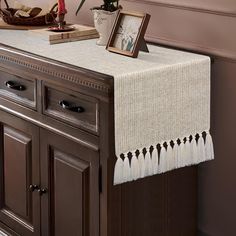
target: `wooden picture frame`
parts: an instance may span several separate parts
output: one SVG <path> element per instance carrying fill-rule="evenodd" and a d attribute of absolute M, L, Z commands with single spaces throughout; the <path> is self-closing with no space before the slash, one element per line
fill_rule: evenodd
<path fill-rule="evenodd" d="M 137 58 L 140 50 L 148 52 L 148 50 L 144 38 L 148 24 L 150 19 L 150 15 L 145 13 L 141 13 L 124 11 L 120 11 L 117 16 L 115 23 L 106 48 L 108 51 L 121 54 L 127 56 Z"/>

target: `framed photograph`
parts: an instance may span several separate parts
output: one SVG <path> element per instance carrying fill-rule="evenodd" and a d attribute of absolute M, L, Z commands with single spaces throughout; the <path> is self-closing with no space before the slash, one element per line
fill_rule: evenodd
<path fill-rule="evenodd" d="M 117 53 L 136 58 L 138 55 L 139 51 L 143 49 L 147 52 L 147 47 L 144 38 L 145 33 L 149 22 L 150 16 L 149 14 L 137 13 L 132 12 L 120 11 L 117 17 L 111 34 L 106 48 L 109 51 Z"/>

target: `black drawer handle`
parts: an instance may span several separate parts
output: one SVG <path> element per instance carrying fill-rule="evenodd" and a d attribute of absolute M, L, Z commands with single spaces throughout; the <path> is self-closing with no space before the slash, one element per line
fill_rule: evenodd
<path fill-rule="evenodd" d="M 68 102 L 64 100 L 63 100 L 59 102 L 59 105 L 64 109 L 75 112 L 80 113 L 84 112 L 84 108 L 80 106 L 76 106 L 71 104 Z"/>
<path fill-rule="evenodd" d="M 25 86 L 18 84 L 16 84 L 16 83 L 12 81 L 8 81 L 5 83 L 8 88 L 20 91 L 23 91 L 27 88 Z"/>

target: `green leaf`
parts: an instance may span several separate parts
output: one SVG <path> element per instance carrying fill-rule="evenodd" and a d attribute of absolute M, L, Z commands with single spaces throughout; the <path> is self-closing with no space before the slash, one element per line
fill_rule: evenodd
<path fill-rule="evenodd" d="M 86 0 L 81 0 L 80 4 L 77 9 L 76 14 L 76 16 L 82 7 L 85 1 Z"/>

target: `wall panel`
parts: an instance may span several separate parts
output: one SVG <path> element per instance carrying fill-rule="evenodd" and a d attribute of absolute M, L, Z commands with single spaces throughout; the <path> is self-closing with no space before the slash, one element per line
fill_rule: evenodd
<path fill-rule="evenodd" d="M 235 1 L 233 0 L 224 0 L 226 1 L 218 0 L 197 0 L 199 1 L 193 0 L 143 0 L 127 0 L 125 1 L 136 2 L 146 4 L 156 5 L 174 8 L 178 8 L 183 9 L 195 11 L 202 11 L 215 14 L 216 14 L 226 15 L 224 14 L 236 16 L 236 10 Z"/>

